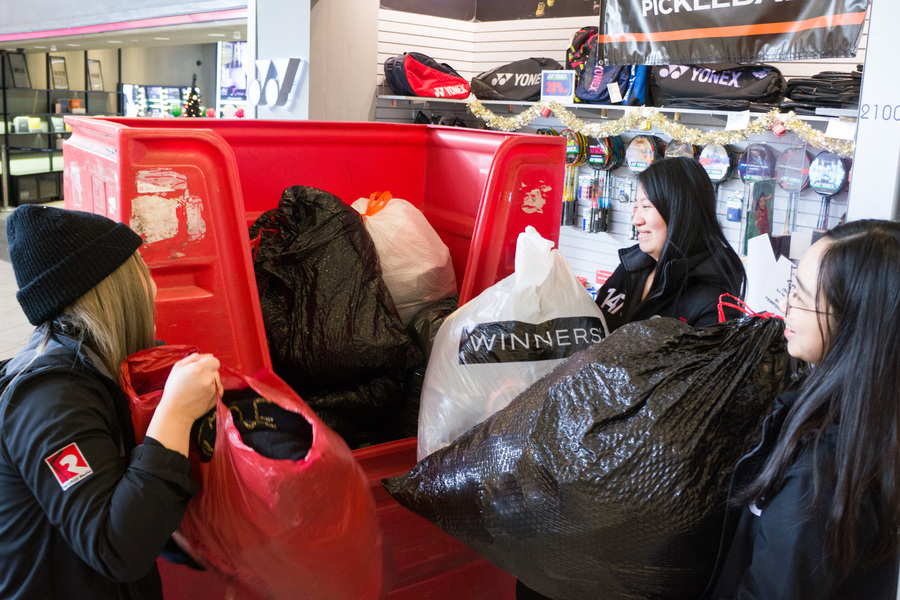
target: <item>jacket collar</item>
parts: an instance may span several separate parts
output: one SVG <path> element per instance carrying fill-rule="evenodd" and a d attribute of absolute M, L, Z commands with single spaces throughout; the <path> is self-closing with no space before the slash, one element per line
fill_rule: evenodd
<path fill-rule="evenodd" d="M 719 283 L 720 277 L 716 271 L 708 251 L 704 251 L 698 254 L 688 257 L 675 259 L 667 263 L 662 270 L 660 291 L 657 295 L 670 292 L 669 288 L 676 282 L 680 282 L 689 279 L 704 282 Z M 631 247 L 620 249 L 619 254 L 620 261 L 625 270 L 631 274 L 644 271 L 651 271 L 656 268 L 657 262 L 654 258 L 640 249 L 639 244 Z"/>
<path fill-rule="evenodd" d="M 800 394 L 799 390 L 793 388 L 792 390 L 781 394 L 776 398 L 774 405 L 774 410 L 779 411 L 783 410 L 786 411 L 790 410 L 796 402 Z"/>
<path fill-rule="evenodd" d="M 655 268 L 656 262 L 650 255 L 642 251 L 638 244 L 627 248 L 621 248 L 618 252 L 621 263 L 626 271 L 632 272 Z"/>
<path fill-rule="evenodd" d="M 55 332 L 50 335 L 46 346 L 40 356 L 47 356 L 71 354 L 90 369 L 109 379 L 118 380 L 111 375 L 98 354 L 86 345 L 74 339 Z M 48 324 L 44 324 L 35 329 L 24 349 L 19 352 L 10 362 L 7 368 L 7 373 L 16 372 L 24 368 L 39 356 L 38 349 L 47 335 Z"/>

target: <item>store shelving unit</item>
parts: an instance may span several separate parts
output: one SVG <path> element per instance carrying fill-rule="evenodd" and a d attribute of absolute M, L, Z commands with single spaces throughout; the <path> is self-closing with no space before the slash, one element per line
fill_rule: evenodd
<path fill-rule="evenodd" d="M 467 99 L 447 99 L 424 97 L 401 96 L 384 93 L 377 96 L 376 121 L 412 121 L 419 110 L 462 117 L 468 123 L 476 126 L 481 123 L 472 116 L 467 107 Z M 714 128 L 725 128 L 737 112 L 696 109 L 654 108 L 687 125 Z M 629 110 L 636 107 L 579 103 L 563 105 L 582 120 L 594 121 L 619 119 Z M 855 110 L 822 108 L 814 115 L 797 115 L 800 119 L 807 122 L 816 129 L 825 131 L 828 123 L 836 119 L 855 119 L 859 112 Z M 482 100 L 481 103 L 502 116 L 513 116 L 531 107 L 535 102 L 495 100 Z M 559 128 L 560 123 L 553 117 L 535 119 L 523 132 L 531 132 L 537 128 L 551 126 Z M 751 113 L 752 119 L 764 113 Z"/>
<path fill-rule="evenodd" d="M 65 112 L 61 112 L 66 101 L 79 101 L 82 109 L 69 112 L 93 115 L 116 115 L 119 109 L 119 92 L 113 91 L 13 87 L 6 57 L 0 54 L 2 69 L 2 92 L 0 96 L 0 128 L 2 147 L 0 154 L 0 170 L 2 174 L 2 206 L 7 209 L 23 203 L 42 203 L 62 199 L 62 173 L 63 169 L 62 144 L 69 134 L 64 123 Z M 51 78 L 47 61 L 47 82 Z M 88 88 L 89 84 L 86 80 L 83 87 Z"/>
<path fill-rule="evenodd" d="M 559 246 L 575 272 L 593 282 L 599 270 L 612 271 L 618 263 L 617 249 L 636 243 L 630 239 L 632 208 L 630 203 L 613 202 L 610 206 L 610 231 L 603 233 L 588 233 L 578 225 L 561 227 Z M 375 121 L 412 123 L 422 113 L 432 122 L 451 122 L 458 117 L 469 127 L 481 127 L 485 124 L 468 110 L 467 100 L 442 99 L 391 95 L 388 91 L 377 96 Z M 668 119 L 690 128 L 706 131 L 745 128 L 737 123 L 742 115 L 734 111 L 656 108 Z M 721 183 L 717 196 L 717 212 L 725 237 L 738 251 L 742 251 L 742 228 L 747 216 L 742 214 L 740 222 L 727 219 L 729 199 L 743 199 L 745 187 L 736 170 L 730 179 Z M 794 230 L 810 234 L 816 229 L 823 198 L 809 188 L 800 193 Z M 855 131 L 856 110 L 821 109 L 817 115 L 798 115 L 799 119 L 815 130 L 830 136 L 829 128 L 842 123 Z M 597 105 L 576 103 L 564 107 L 580 120 L 589 123 L 622 119 L 630 108 L 619 105 Z M 751 141 L 766 143 L 779 152 L 788 147 L 805 144 L 794 134 L 779 136 L 769 130 L 749 140 L 729 145 L 737 157 Z M 483 100 L 482 104 L 498 117 L 514 117 L 532 106 L 533 102 Z M 783 223 L 787 217 L 788 193 L 776 185 L 774 211 L 774 234 L 783 231 Z M 833 197 L 829 225 L 833 227 L 848 210 L 848 193 L 846 188 Z M 539 128 L 552 128 L 559 131 L 566 126 L 552 115 L 539 117 L 517 131 L 532 134 Z M 625 165 L 612 172 L 610 182 L 614 190 L 634 179 L 634 175 Z M 626 131 L 623 135 L 626 143 L 634 136 L 640 134 L 657 135 L 667 142 L 671 139 L 663 133 L 651 129 Z M 593 173 L 587 165 L 578 166 L 577 177 L 589 176 Z M 751 112 L 750 121 L 765 116 L 762 112 Z M 579 215 L 583 214 L 585 205 L 579 201 Z M 820 150 L 809 145 L 808 150 L 815 154 Z"/>

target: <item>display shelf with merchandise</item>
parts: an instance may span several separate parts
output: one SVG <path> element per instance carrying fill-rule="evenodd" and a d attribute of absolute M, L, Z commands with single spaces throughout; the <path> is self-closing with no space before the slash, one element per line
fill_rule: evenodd
<path fill-rule="evenodd" d="M 592 120 L 617 120 L 630 111 L 642 108 L 655 110 L 685 124 L 725 127 L 743 111 L 624 106 L 620 104 L 602 104 L 572 103 L 560 105 L 580 118 Z M 473 116 L 468 106 L 470 100 L 384 94 L 378 94 L 376 108 L 376 121 L 413 121 L 418 110 L 427 109 L 435 113 L 451 113 L 475 127 L 481 126 L 479 120 Z M 829 123 L 836 119 L 856 119 L 858 111 L 845 109 L 820 108 L 815 115 L 797 115 L 797 118 L 824 132 Z M 536 102 L 501 100 L 480 100 L 479 102 L 506 116 L 515 116 L 534 106 Z M 536 120 L 522 132 L 527 132 L 553 122 L 559 124 L 558 120 L 545 118 Z M 751 118 L 760 116 L 766 113 L 750 111 Z"/>
<path fill-rule="evenodd" d="M 63 168 L 62 145 L 71 133 L 63 121 L 65 114 L 118 115 L 119 93 L 100 90 L 59 89 L 21 87 L 22 78 L 15 78 L 8 68 L 10 62 L 4 54 L 2 62 L 2 93 L 0 97 L 0 137 L 3 149 L 0 171 L 3 192 L 2 205 L 6 209 L 25 203 L 43 203 L 62 199 L 62 174 Z M 47 81 L 51 80 L 49 55 L 47 61 Z M 28 82 L 35 81 L 25 75 Z M 74 87 L 67 81 L 67 87 Z"/>
<path fill-rule="evenodd" d="M 527 113 L 536 102 L 485 100 L 476 104 L 471 101 L 381 94 L 377 96 L 375 120 L 400 123 L 455 123 L 458 118 L 469 128 L 487 128 L 491 125 L 521 125 L 510 130 L 522 133 L 558 133 L 567 128 L 582 128 L 584 134 L 601 129 L 616 129 L 626 144 L 636 135 L 652 135 L 669 144 L 677 131 L 706 139 L 737 135 L 738 141 L 729 140 L 727 144 L 737 160 L 751 143 L 770 145 L 777 153 L 802 145 L 814 156 L 827 149 L 817 144 L 840 146 L 843 151 L 854 148 L 857 111 L 824 109 L 817 115 L 782 115 L 788 125 L 785 131 L 777 133 L 754 122 L 767 119 L 768 113 L 644 107 L 627 107 L 620 105 L 569 104 L 552 114 Z M 607 190 L 609 225 L 607 231 L 593 232 L 589 229 L 593 172 L 588 165 L 576 167 L 576 225 L 561 227 L 559 246 L 577 275 L 592 283 L 600 270 L 613 270 L 618 263 L 618 250 L 636 243 L 630 237 L 634 190 L 628 188 L 634 174 L 624 163 L 600 179 L 600 188 Z M 820 195 L 807 187 L 799 193 L 799 202 L 791 203 L 787 192 L 776 184 L 770 219 L 771 235 L 783 234 L 790 215 L 796 213 L 794 221 L 789 224 L 787 234 L 799 233 L 796 239 L 809 238 L 824 219 L 826 226 L 834 226 L 848 211 L 848 185 L 830 199 L 827 209 Z M 717 197 L 717 215 L 727 239 L 740 254 L 745 252 L 749 189 L 735 168 L 732 176 L 719 185 Z M 650 116 L 647 120 L 630 118 L 631 113 Z M 619 132 L 626 121 L 635 125 Z"/>

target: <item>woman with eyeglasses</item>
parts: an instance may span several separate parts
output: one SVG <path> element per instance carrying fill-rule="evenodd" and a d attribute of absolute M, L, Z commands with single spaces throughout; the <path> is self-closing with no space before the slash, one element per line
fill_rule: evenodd
<path fill-rule="evenodd" d="M 830 231 L 808 250 L 798 265 L 784 305 L 787 352 L 813 366 L 795 391 L 782 395 L 764 425 L 761 444 L 738 463 L 732 481 L 729 513 L 719 559 L 716 575 L 705 599 L 876 600 L 897 598 L 900 521 L 900 223 L 869 220 L 846 223 Z"/>

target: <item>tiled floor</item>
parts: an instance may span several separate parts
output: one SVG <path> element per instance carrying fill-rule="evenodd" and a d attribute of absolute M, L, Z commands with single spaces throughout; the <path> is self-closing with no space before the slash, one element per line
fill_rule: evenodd
<path fill-rule="evenodd" d="M 0 360 L 14 356 L 18 350 L 24 346 L 34 329 L 25 316 L 15 297 L 18 288 L 9 258 L 6 240 L 6 219 L 12 213 L 0 210 Z M 53 203 L 53 205 L 62 206 L 62 203 Z"/>

